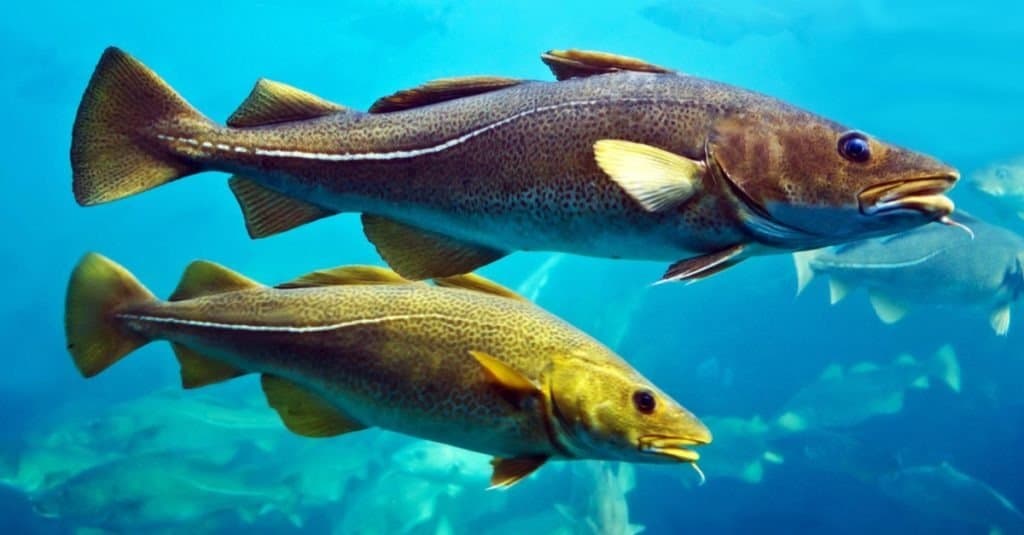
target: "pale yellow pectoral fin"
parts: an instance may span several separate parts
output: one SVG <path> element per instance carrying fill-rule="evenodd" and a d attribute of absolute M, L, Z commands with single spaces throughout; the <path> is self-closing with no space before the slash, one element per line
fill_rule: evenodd
<path fill-rule="evenodd" d="M 535 382 L 507 364 L 488 354 L 480 351 L 470 350 L 470 354 L 481 366 L 489 382 L 497 388 L 502 396 L 514 405 L 518 406 L 523 399 L 541 394 L 541 389 Z"/>
<path fill-rule="evenodd" d="M 720 272 L 738 263 L 744 258 L 743 254 L 745 246 L 740 244 L 718 251 L 700 256 L 679 261 L 670 266 L 658 283 L 681 281 L 691 282 L 705 278 Z"/>
<path fill-rule="evenodd" d="M 179 301 L 204 296 L 262 287 L 261 284 L 221 265 L 207 261 L 195 261 L 188 265 L 176 288 L 168 299 L 170 301 Z"/>
<path fill-rule="evenodd" d="M 990 325 L 995 333 L 1000 336 L 1005 336 L 1009 331 L 1011 316 L 1011 309 L 1009 304 L 1006 304 L 995 310 L 990 316 Z"/>
<path fill-rule="evenodd" d="M 503 89 L 524 83 L 522 79 L 517 79 L 493 76 L 467 76 L 433 80 L 416 87 L 399 91 L 388 96 L 378 99 L 369 109 L 369 113 L 387 113 L 415 108 Z"/>
<path fill-rule="evenodd" d="M 249 373 L 231 365 L 203 355 L 183 345 L 174 343 L 172 346 L 180 366 L 180 371 L 183 388 L 191 389 L 221 382 Z"/>
<path fill-rule="evenodd" d="M 448 277 L 436 278 L 434 283 L 439 286 L 444 287 L 465 289 L 521 301 L 528 301 L 526 298 L 512 290 L 483 277 L 475 274 L 467 274 Z"/>
<path fill-rule="evenodd" d="M 657 73 L 673 73 L 674 71 L 636 58 L 597 51 L 573 49 L 566 50 L 549 50 L 541 55 L 541 59 L 550 69 L 558 81 L 579 77 L 584 77 L 620 71 L 627 71 Z"/>
<path fill-rule="evenodd" d="M 347 108 L 286 84 L 266 79 L 259 79 L 249 95 L 228 119 L 226 125 L 236 128 L 261 126 L 286 122 L 311 119 L 345 111 Z"/>
<path fill-rule="evenodd" d="M 869 298 L 872 306 L 878 318 L 885 324 L 892 324 L 901 320 L 906 314 L 908 310 L 904 304 L 890 298 L 883 294 L 875 292 L 871 292 Z"/>
<path fill-rule="evenodd" d="M 495 457 L 491 462 L 493 470 L 489 489 L 508 488 L 525 478 L 542 466 L 548 460 L 548 456 L 529 456 L 531 457 L 505 458 Z"/>
<path fill-rule="evenodd" d="M 410 280 L 417 280 L 465 274 L 505 256 L 506 252 L 489 247 L 462 241 L 448 236 L 414 227 L 383 217 L 363 213 L 362 220 L 365 235 L 372 242 L 383 259 L 401 276 Z"/>
<path fill-rule="evenodd" d="M 594 144 L 595 159 L 599 167 L 617 184 L 646 210 L 652 212 L 667 210 L 689 199 L 697 190 L 705 170 L 704 164 L 649 145 L 620 140 L 602 139 Z"/>
<path fill-rule="evenodd" d="M 276 410 L 286 427 L 295 434 L 310 437 L 330 437 L 367 428 L 367 426 L 352 419 L 328 403 L 319 396 L 288 380 L 274 376 L 265 374 L 261 378 L 262 387 L 269 405 Z"/>
<path fill-rule="evenodd" d="M 346 285 L 373 285 L 396 284 L 412 284 L 390 269 L 376 266 L 346 266 L 337 268 L 317 271 L 306 274 L 294 280 L 283 283 L 275 286 L 282 289 Z"/>
<path fill-rule="evenodd" d="M 830 304 L 834 305 L 842 301 L 850 292 L 850 287 L 847 283 L 832 277 L 829 281 L 830 299 Z"/>
<path fill-rule="evenodd" d="M 236 175 L 229 178 L 229 186 L 242 211 L 248 233 L 254 239 L 268 237 L 335 214 L 335 211 L 286 196 L 262 185 L 251 179 Z"/>

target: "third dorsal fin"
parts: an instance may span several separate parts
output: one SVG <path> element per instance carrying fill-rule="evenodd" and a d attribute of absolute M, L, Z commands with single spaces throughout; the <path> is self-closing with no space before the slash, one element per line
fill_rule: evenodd
<path fill-rule="evenodd" d="M 259 283 L 225 267 L 212 262 L 199 260 L 192 263 L 187 267 L 177 287 L 168 299 L 172 301 L 177 301 L 210 295 L 261 287 Z"/>
<path fill-rule="evenodd" d="M 296 279 L 276 286 L 281 289 L 315 287 L 342 285 L 370 285 L 393 284 L 411 284 L 412 282 L 401 277 L 390 269 L 374 266 L 355 265 L 311 272 Z"/>
<path fill-rule="evenodd" d="M 369 109 L 369 113 L 385 113 L 399 111 L 502 89 L 520 84 L 522 80 L 518 79 L 490 76 L 466 76 L 433 80 L 414 88 L 401 90 L 391 95 L 378 99 Z"/>
<path fill-rule="evenodd" d="M 227 121 L 227 125 L 233 127 L 254 127 L 291 121 L 311 119 L 344 111 L 346 108 L 289 85 L 266 79 L 260 79 L 245 100 Z"/>
<path fill-rule="evenodd" d="M 541 59 L 551 70 L 557 80 L 565 80 L 570 78 L 583 77 L 619 71 L 632 71 L 654 73 L 671 73 L 675 71 L 631 57 L 597 51 L 571 49 L 567 50 L 549 50 L 541 55 Z"/>

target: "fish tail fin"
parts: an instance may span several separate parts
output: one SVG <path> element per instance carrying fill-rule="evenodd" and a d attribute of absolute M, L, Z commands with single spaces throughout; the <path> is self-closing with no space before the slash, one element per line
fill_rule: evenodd
<path fill-rule="evenodd" d="M 213 124 L 183 99 L 153 71 L 120 49 L 110 47 L 102 55 L 80 103 L 73 128 L 71 152 L 74 196 L 79 204 L 85 206 L 108 202 L 139 193 L 202 170 L 196 163 L 167 150 L 164 143 L 144 132 L 160 124 L 173 124 L 178 131 L 201 132 L 210 128 Z"/>
<path fill-rule="evenodd" d="M 805 251 L 799 251 L 792 253 L 797 279 L 797 293 L 798 297 L 814 278 L 814 271 L 811 266 L 811 262 L 818 254 L 818 250 L 809 250 Z"/>
<path fill-rule="evenodd" d="M 946 344 L 939 349 L 934 356 L 931 363 L 931 374 L 944 382 L 955 392 L 959 393 L 961 390 L 961 372 L 959 363 L 952 345 Z"/>
<path fill-rule="evenodd" d="M 72 273 L 66 297 L 65 328 L 68 349 L 78 370 L 84 377 L 91 377 L 101 372 L 129 353 L 147 343 L 147 338 L 125 327 L 116 316 L 117 312 L 127 306 L 154 301 L 155 297 L 127 269 L 96 253 L 88 253 L 78 264 Z"/>

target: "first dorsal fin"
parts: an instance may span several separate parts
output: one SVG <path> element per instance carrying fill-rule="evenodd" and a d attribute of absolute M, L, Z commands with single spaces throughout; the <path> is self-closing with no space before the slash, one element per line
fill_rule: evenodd
<path fill-rule="evenodd" d="M 502 89 L 523 83 L 520 79 L 491 76 L 467 76 L 433 80 L 416 87 L 399 91 L 391 95 L 378 99 L 369 109 L 369 113 L 386 113 L 409 109 Z"/>
<path fill-rule="evenodd" d="M 210 295 L 261 287 L 261 284 L 223 266 L 212 262 L 199 260 L 191 263 L 186 269 L 177 287 L 171 295 L 168 301 L 177 301 Z"/>
<path fill-rule="evenodd" d="M 411 282 L 401 277 L 392 270 L 376 266 L 358 266 L 348 266 L 325 270 L 320 270 L 309 273 L 291 281 L 277 285 L 277 287 L 283 289 L 344 285 L 368 285 L 391 284 L 410 284 Z"/>
<path fill-rule="evenodd" d="M 286 427 L 291 431 L 302 436 L 313 437 L 329 437 L 363 429 L 368 427 L 353 420 L 315 394 L 288 380 L 274 376 L 264 374 L 261 378 L 261 383 L 269 405 L 276 410 Z"/>
<path fill-rule="evenodd" d="M 654 73 L 671 73 L 675 71 L 631 57 L 597 51 L 571 49 L 567 50 L 549 50 L 541 55 L 542 61 L 547 65 L 558 80 L 565 80 L 570 78 L 583 77 L 620 71 L 630 71 Z"/>
<path fill-rule="evenodd" d="M 528 301 L 525 297 L 503 286 L 481 276 L 469 273 L 469 274 L 459 275 L 434 279 L 437 285 L 442 287 L 457 288 L 480 292 L 521 301 Z"/>
<path fill-rule="evenodd" d="M 227 125 L 233 127 L 255 127 L 291 121 L 312 119 L 348 110 L 345 107 L 325 100 L 319 97 L 286 84 L 266 79 L 260 79 L 245 100 L 227 120 Z"/>

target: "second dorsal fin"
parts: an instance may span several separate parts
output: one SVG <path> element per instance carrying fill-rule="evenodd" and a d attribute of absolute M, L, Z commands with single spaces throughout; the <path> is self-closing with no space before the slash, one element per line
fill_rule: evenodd
<path fill-rule="evenodd" d="M 228 119 L 226 125 L 233 127 L 247 127 L 262 126 L 291 121 L 311 119 L 345 111 L 347 108 L 286 84 L 266 79 L 260 79 L 245 100 Z"/>
<path fill-rule="evenodd" d="M 508 288 L 476 274 L 468 273 L 466 274 L 434 279 L 436 285 L 443 287 L 457 288 L 484 293 L 521 301 L 528 301 L 524 297 Z"/>
<path fill-rule="evenodd" d="M 489 92 L 502 89 L 520 84 L 524 80 L 492 76 L 466 76 L 433 80 L 414 88 L 397 91 L 391 95 L 378 99 L 369 109 L 369 113 L 386 113 L 404 110 Z"/>
<path fill-rule="evenodd" d="M 276 286 L 282 289 L 316 287 L 342 285 L 370 285 L 393 284 L 411 284 L 412 282 L 401 277 L 390 269 L 374 266 L 355 265 L 311 272 L 296 279 Z"/>
<path fill-rule="evenodd" d="M 567 50 L 549 50 L 541 55 L 542 61 L 548 65 L 557 80 L 565 80 L 570 78 L 583 77 L 620 71 L 630 71 L 654 73 L 671 73 L 675 71 L 635 58 L 597 51 L 571 49 Z"/>
<path fill-rule="evenodd" d="M 210 295 L 261 287 L 259 283 L 223 266 L 212 262 L 199 260 L 192 263 L 187 267 L 177 287 L 168 299 L 170 301 L 177 301 Z"/>

